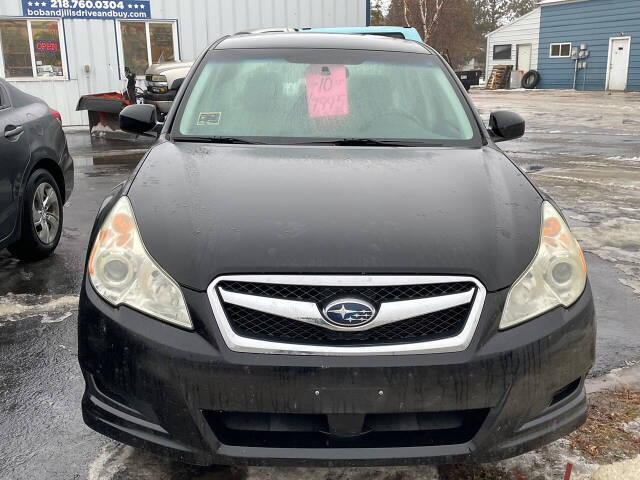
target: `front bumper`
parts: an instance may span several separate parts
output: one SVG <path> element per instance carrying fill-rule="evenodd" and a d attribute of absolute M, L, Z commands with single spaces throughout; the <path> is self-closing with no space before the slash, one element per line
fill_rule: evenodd
<path fill-rule="evenodd" d="M 175 98 L 177 92 L 174 90 L 170 90 L 164 94 L 158 94 L 150 92 L 147 90 L 145 90 L 143 95 L 144 103 L 154 105 L 159 112 L 164 114 L 168 113 L 172 105 Z"/>
<path fill-rule="evenodd" d="M 558 308 L 520 326 L 499 333 L 497 326 L 507 291 L 489 293 L 472 344 L 462 352 L 421 355 L 335 357 L 250 354 L 229 351 L 214 322 L 206 293 L 184 290 L 196 331 L 188 332 L 163 323 L 125 307 L 115 309 L 103 302 L 86 282 L 80 298 L 79 323 L 79 360 L 87 384 L 82 404 L 84 421 L 92 428 L 112 438 L 196 464 L 303 465 L 379 465 L 427 463 L 482 462 L 518 455 L 569 433 L 585 420 L 587 406 L 583 380 L 595 357 L 595 324 L 590 286 L 570 309 Z M 463 428 L 440 436 L 435 425 L 426 435 L 370 435 L 336 438 L 328 433 L 322 446 L 308 434 L 281 433 L 274 436 L 261 427 L 245 436 L 227 428 L 221 418 L 241 412 L 246 425 L 256 426 L 248 419 L 272 415 L 271 426 L 295 415 L 306 420 L 327 417 L 330 425 L 349 423 L 361 416 L 404 419 L 416 413 L 437 418 L 464 417 Z"/>

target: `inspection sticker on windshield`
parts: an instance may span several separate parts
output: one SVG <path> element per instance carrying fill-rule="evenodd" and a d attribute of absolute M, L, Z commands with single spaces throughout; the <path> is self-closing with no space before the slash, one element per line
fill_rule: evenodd
<path fill-rule="evenodd" d="M 347 115 L 349 112 L 349 106 L 346 73 L 346 67 L 343 65 L 310 65 L 305 74 L 306 80 L 306 88 L 309 117 L 326 117 Z"/>
<path fill-rule="evenodd" d="M 221 112 L 201 112 L 198 118 L 197 125 L 219 125 L 221 117 Z"/>

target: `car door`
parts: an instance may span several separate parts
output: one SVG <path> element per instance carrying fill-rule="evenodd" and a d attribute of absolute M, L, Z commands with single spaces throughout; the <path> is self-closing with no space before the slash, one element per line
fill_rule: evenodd
<path fill-rule="evenodd" d="M 30 153 L 28 140 L 25 135 L 22 116 L 13 106 L 7 89 L 4 84 L 0 82 L 0 247 L 13 232 L 17 221 L 19 210 L 19 192 L 23 174 L 29 161 Z"/>

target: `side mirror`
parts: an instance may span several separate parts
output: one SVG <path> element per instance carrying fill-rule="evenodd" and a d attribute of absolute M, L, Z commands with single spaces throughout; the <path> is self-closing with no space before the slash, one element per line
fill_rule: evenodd
<path fill-rule="evenodd" d="M 128 132 L 150 136 L 156 136 L 146 133 L 152 130 L 156 131 L 158 125 L 156 108 L 154 105 L 146 104 L 134 104 L 126 107 L 119 113 L 119 125 L 121 129 Z"/>
<path fill-rule="evenodd" d="M 171 90 L 178 90 L 184 82 L 185 78 L 179 78 L 175 80 L 174 81 L 171 86 Z"/>
<path fill-rule="evenodd" d="M 508 111 L 497 111 L 490 114 L 489 128 L 491 136 L 494 142 L 500 142 L 515 139 L 523 136 L 525 132 L 525 120 L 518 114 Z"/>

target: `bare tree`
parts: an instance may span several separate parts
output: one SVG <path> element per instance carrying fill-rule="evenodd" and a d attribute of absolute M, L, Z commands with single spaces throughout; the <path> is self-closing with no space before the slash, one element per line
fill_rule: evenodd
<path fill-rule="evenodd" d="M 384 25 L 384 15 L 383 8 L 381 0 L 375 0 L 375 2 L 372 2 L 370 16 L 371 25 L 375 26 L 379 26 Z"/>
<path fill-rule="evenodd" d="M 474 9 L 475 21 L 478 29 L 482 36 L 498 28 L 505 20 L 509 11 L 509 0 L 476 0 L 474 3 Z"/>
<path fill-rule="evenodd" d="M 472 58 L 484 59 L 484 54 L 480 49 L 484 44 L 484 39 L 479 35 L 475 23 L 474 8 L 476 0 L 445 0 L 442 5 L 436 22 L 431 22 L 439 0 L 391 0 L 384 19 L 385 25 L 402 25 L 414 27 L 427 43 L 438 51 L 447 54 L 451 61 L 452 65 L 460 66 Z M 426 6 L 427 15 L 423 17 L 417 1 L 423 1 Z M 423 23 L 432 24 L 431 32 L 427 32 L 429 39 L 425 38 Z M 406 2 L 407 6 L 406 17 L 404 7 Z"/>
<path fill-rule="evenodd" d="M 405 25 L 412 25 L 408 18 L 414 17 L 416 12 L 420 20 L 420 25 L 421 35 L 424 41 L 428 42 L 437 26 L 440 15 L 447 0 L 403 0 L 403 9 Z M 413 11 L 417 6 L 418 12 Z"/>
<path fill-rule="evenodd" d="M 536 8 L 538 4 L 538 0 L 509 0 L 507 6 L 507 17 L 509 21 L 513 20 L 529 12 Z"/>

